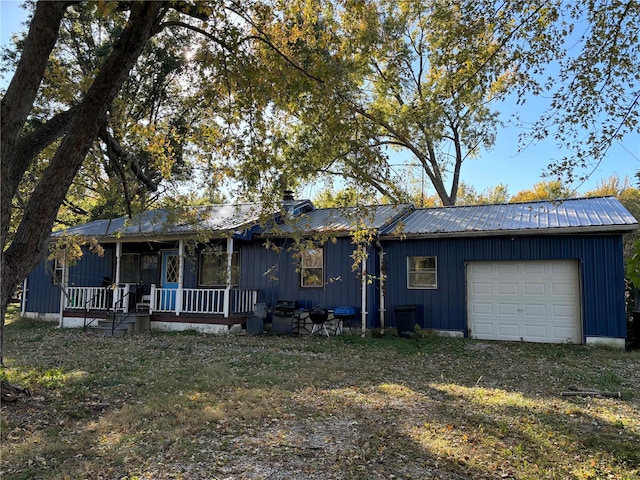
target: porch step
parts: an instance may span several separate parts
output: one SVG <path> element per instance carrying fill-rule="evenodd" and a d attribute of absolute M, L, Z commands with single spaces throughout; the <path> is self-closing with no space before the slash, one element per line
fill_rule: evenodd
<path fill-rule="evenodd" d="M 121 336 L 127 334 L 142 333 L 150 330 L 150 317 L 149 313 L 139 312 L 133 312 L 128 314 L 118 313 L 115 319 L 115 328 L 113 327 L 114 323 L 112 319 L 108 319 L 98 320 L 97 325 L 92 327 L 91 326 L 91 331 L 100 332 L 106 335 Z"/>

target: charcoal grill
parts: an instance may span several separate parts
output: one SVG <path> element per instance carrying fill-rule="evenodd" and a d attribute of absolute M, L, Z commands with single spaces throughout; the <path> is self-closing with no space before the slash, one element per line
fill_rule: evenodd
<path fill-rule="evenodd" d="M 309 311 L 309 317 L 313 324 L 311 335 L 315 334 L 313 333 L 324 331 L 328 338 L 329 334 L 325 324 L 328 319 L 329 313 L 327 309 L 320 307 L 315 307 Z"/>

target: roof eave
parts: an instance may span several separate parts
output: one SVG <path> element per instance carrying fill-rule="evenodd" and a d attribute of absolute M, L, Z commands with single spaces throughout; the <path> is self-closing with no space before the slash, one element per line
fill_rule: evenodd
<path fill-rule="evenodd" d="M 638 230 L 638 223 L 631 225 L 592 226 L 586 227 L 562 227 L 539 229 L 526 229 L 479 231 L 441 232 L 384 234 L 379 238 L 382 240 L 392 240 L 400 238 L 405 239 L 468 237 L 516 236 L 547 235 L 597 234 L 623 234 L 632 232 Z"/>

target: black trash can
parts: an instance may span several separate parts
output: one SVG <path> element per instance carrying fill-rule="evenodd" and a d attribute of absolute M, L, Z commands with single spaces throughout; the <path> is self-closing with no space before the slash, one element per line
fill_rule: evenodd
<path fill-rule="evenodd" d="M 264 319 L 259 316 L 248 316 L 246 323 L 246 330 L 248 335 L 258 335 L 263 333 L 264 329 Z"/>
<path fill-rule="evenodd" d="M 411 338 L 415 336 L 415 327 L 417 323 L 417 307 L 414 303 L 410 305 L 398 305 L 394 307 L 394 313 L 398 335 L 402 337 Z"/>

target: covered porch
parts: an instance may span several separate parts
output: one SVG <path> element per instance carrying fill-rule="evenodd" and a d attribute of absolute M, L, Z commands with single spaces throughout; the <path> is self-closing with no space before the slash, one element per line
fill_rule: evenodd
<path fill-rule="evenodd" d="M 215 256 L 186 252 L 185 240 L 154 242 L 117 241 L 112 244 L 112 279 L 105 277 L 101 286 L 78 285 L 81 276 L 71 274 L 67 268 L 62 279 L 61 312 L 61 323 L 65 326 L 78 327 L 112 315 L 147 314 L 153 326 L 159 329 L 180 330 L 193 328 L 190 324 L 205 325 L 231 325 L 244 323 L 258 301 L 258 290 L 244 289 L 238 284 L 234 261 L 238 261 L 232 236 L 216 243 Z M 200 331 L 206 327 L 197 327 Z"/>

